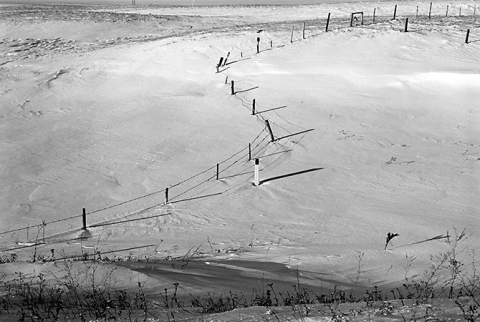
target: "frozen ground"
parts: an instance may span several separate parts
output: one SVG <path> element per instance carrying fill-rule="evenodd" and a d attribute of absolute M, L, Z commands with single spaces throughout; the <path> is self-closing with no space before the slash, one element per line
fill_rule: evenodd
<path fill-rule="evenodd" d="M 464 227 L 473 234 L 468 240 L 468 249 L 479 249 L 479 211 L 480 33 L 473 15 L 475 2 L 435 2 L 432 19 L 415 17 L 417 7 L 420 15 L 428 15 L 428 4 L 421 2 L 398 3 L 397 19 L 391 21 L 394 3 L 356 3 L 290 7 L 205 7 L 197 8 L 42 6 L 1 5 L 0 208 L 2 232 L 0 238 L 3 255 L 17 254 L 21 260 L 29 260 L 34 252 L 48 259 L 53 248 L 57 258 L 88 252 L 135 258 L 199 258 L 211 262 L 236 259 L 230 266 L 263 283 L 266 268 L 247 269 L 247 262 L 282 264 L 300 274 L 313 287 L 354 284 L 361 263 L 360 284 L 387 288 L 405 278 L 420 275 L 429 264 L 430 255 L 448 250 L 444 236 Z M 171 284 L 175 277 L 145 273 L 141 264 L 123 265 L 120 275 L 128 282 L 139 270 L 152 288 Z M 250 142 L 254 158 L 260 158 L 260 187 L 252 186 L 254 165 L 247 157 Z M 365 11 L 364 26 L 349 27 L 350 12 Z M 269 275 L 272 282 L 297 278 L 281 269 Z M 215 65 L 230 52 L 229 63 L 216 74 Z M 276 139 L 289 136 L 271 143 L 264 119 L 268 119 Z M 83 206 L 87 211 L 88 231 L 81 231 Z M 384 251 L 386 233 L 399 233 Z M 326 14 L 332 13 L 331 29 L 325 34 Z M 51 269 L 48 263 L 34 266 L 37 271 Z M 409 32 L 403 32 L 406 16 L 410 19 Z M 21 268 L 2 265 L 5 273 Z M 464 41 L 467 28 L 471 29 L 470 43 Z M 259 115 L 251 115 L 253 98 Z M 166 187 L 169 191 L 169 204 L 164 205 Z M 260 54 L 256 54 L 257 37 L 260 37 Z M 288 136 L 311 128 L 315 130 L 299 135 Z M 235 95 L 231 95 L 231 81 L 235 81 Z M 371 25 L 374 7 L 378 19 Z M 305 40 L 302 36 L 303 20 L 306 24 Z M 451 17 L 444 18 L 447 3 Z M 196 279 L 191 280 L 190 290 L 195 289 Z M 408 266 L 409 258 L 415 258 L 413 266 Z M 221 171 L 216 180 L 216 163 Z"/>

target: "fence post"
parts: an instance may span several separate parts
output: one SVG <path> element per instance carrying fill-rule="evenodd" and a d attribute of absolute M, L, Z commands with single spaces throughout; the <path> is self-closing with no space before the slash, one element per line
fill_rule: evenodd
<path fill-rule="evenodd" d="M 293 43 L 293 36 L 294 30 L 294 26 L 292 26 L 291 37 L 291 43 Z"/>
<path fill-rule="evenodd" d="M 251 161 L 251 143 L 249 143 L 248 148 L 248 157 L 249 155 L 248 161 Z"/>
<path fill-rule="evenodd" d="M 216 180 L 219 180 L 219 165 L 217 162 L 216 169 Z"/>
<path fill-rule="evenodd" d="M 416 14 L 415 18 L 419 18 L 418 17 L 419 6 L 417 6 L 416 10 Z"/>
<path fill-rule="evenodd" d="M 222 56 L 219 61 L 219 62 L 216 67 L 217 71 L 217 74 L 219 72 L 219 68 L 222 66 L 223 58 Z"/>
<path fill-rule="evenodd" d="M 260 37 L 257 37 L 257 53 L 258 55 L 260 50 L 259 47 L 260 41 Z"/>
<path fill-rule="evenodd" d="M 397 5 L 395 5 L 393 19 L 394 21 L 396 19 Z"/>
<path fill-rule="evenodd" d="M 460 6 L 459 11 L 459 16 L 461 16 L 461 10 L 462 8 Z"/>
<path fill-rule="evenodd" d="M 256 101 L 257 100 L 253 99 L 252 108 L 252 115 L 255 115 L 255 109 Z"/>
<path fill-rule="evenodd" d="M 330 18 L 331 13 L 329 13 L 327 19 L 325 32 L 328 32 L 328 30 Z"/>
<path fill-rule="evenodd" d="M 226 57 L 223 63 L 223 66 L 225 66 L 230 55 L 230 52 L 228 52 Z"/>
<path fill-rule="evenodd" d="M 446 10 L 446 16 L 445 14 L 446 18 L 448 15 L 449 5 L 447 5 Z"/>
<path fill-rule="evenodd" d="M 429 15 L 429 19 L 431 19 L 431 14 L 432 6 L 433 2 L 430 3 Z"/>
<path fill-rule="evenodd" d="M 469 39 L 470 29 L 467 29 L 466 40 L 465 38 L 465 43 L 468 44 Z"/>
<path fill-rule="evenodd" d="M 83 223 L 82 228 L 83 230 L 87 230 L 86 212 L 86 210 L 87 209 L 83 208 L 82 215 L 82 221 Z"/>
<path fill-rule="evenodd" d="M 254 180 L 254 184 L 255 186 L 259 186 L 259 159 L 257 159 L 259 158 L 255 159 L 255 169 Z"/>
<path fill-rule="evenodd" d="M 403 31 L 408 32 L 408 18 L 406 18 L 405 26 L 405 30 Z"/>
<path fill-rule="evenodd" d="M 268 130 L 270 134 L 271 140 L 271 142 L 274 142 L 275 140 L 275 136 L 274 138 L 273 132 L 270 125 L 268 120 L 266 119 L 265 118 L 265 122 Z"/>
<path fill-rule="evenodd" d="M 303 23 L 302 38 L 305 39 L 305 32 L 306 24 L 304 21 Z"/>
<path fill-rule="evenodd" d="M 270 41 L 271 49 L 273 49 L 273 41 L 272 40 Z"/>
<path fill-rule="evenodd" d="M 234 85 L 234 81 L 232 79 L 231 84 L 231 95 L 235 95 Z"/>
<path fill-rule="evenodd" d="M 169 198 L 168 194 L 169 192 L 169 188 L 166 188 L 165 191 L 165 204 L 168 204 Z"/>

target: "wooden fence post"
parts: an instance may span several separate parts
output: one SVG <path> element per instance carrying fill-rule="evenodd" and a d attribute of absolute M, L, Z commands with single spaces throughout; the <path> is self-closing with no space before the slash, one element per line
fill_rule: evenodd
<path fill-rule="evenodd" d="M 431 13 L 433 1 L 432 3 L 431 1 L 429 11 L 429 16 L 428 16 L 430 20 L 431 18 Z"/>
<path fill-rule="evenodd" d="M 292 26 L 291 37 L 291 43 L 293 43 L 293 38 L 294 30 L 294 26 Z"/>
<path fill-rule="evenodd" d="M 305 32 L 306 24 L 304 21 L 303 23 L 302 38 L 305 39 Z"/>
<path fill-rule="evenodd" d="M 467 29 L 466 40 L 465 38 L 465 43 L 468 44 L 469 39 L 470 29 Z"/>
<path fill-rule="evenodd" d="M 445 14 L 446 18 L 448 15 L 449 5 L 447 5 L 446 10 L 446 16 Z"/>
<path fill-rule="evenodd" d="M 222 66 L 223 58 L 222 56 L 219 61 L 219 62 L 216 67 L 217 71 L 217 74 L 219 72 L 219 68 Z"/>
<path fill-rule="evenodd" d="M 259 158 L 255 159 L 255 169 L 254 180 L 254 184 L 255 186 L 259 186 L 260 182 L 259 181 L 259 159 L 257 159 Z"/>
<path fill-rule="evenodd" d="M 169 190 L 169 188 L 166 188 L 165 191 L 165 205 L 168 204 L 169 200 L 169 194 L 168 196 Z"/>
<path fill-rule="evenodd" d="M 268 130 L 270 134 L 271 140 L 271 142 L 274 142 L 275 140 L 275 136 L 274 138 L 273 132 L 270 125 L 268 120 L 266 119 L 265 118 L 265 122 Z"/>
<path fill-rule="evenodd" d="M 217 162 L 216 169 L 216 180 L 219 180 L 219 165 Z"/>
<path fill-rule="evenodd" d="M 325 32 L 328 32 L 328 30 L 330 18 L 331 13 L 329 13 L 327 19 L 326 25 Z"/>
<path fill-rule="evenodd" d="M 393 17 L 393 21 L 394 20 L 396 19 L 397 5 L 395 5 Z"/>
<path fill-rule="evenodd" d="M 225 83 L 226 85 L 228 82 L 228 76 L 226 76 Z"/>
<path fill-rule="evenodd" d="M 418 17 L 419 6 L 417 6 L 416 10 L 416 14 L 415 18 L 419 18 Z"/>
<path fill-rule="evenodd" d="M 252 115 L 255 115 L 255 109 L 256 101 L 257 100 L 253 99 L 252 108 Z"/>
<path fill-rule="evenodd" d="M 405 30 L 403 31 L 408 32 L 408 18 L 406 18 L 405 25 Z"/>
<path fill-rule="evenodd" d="M 87 209 L 83 208 L 82 215 L 82 224 L 83 222 L 82 228 L 83 230 L 87 230 L 87 225 L 86 214 L 86 210 Z"/>
<path fill-rule="evenodd" d="M 260 45 L 260 37 L 257 37 L 257 54 L 259 54 L 260 50 L 259 43 Z"/>
<path fill-rule="evenodd" d="M 462 8 L 460 6 L 459 11 L 459 16 L 461 16 L 461 10 Z"/>
<path fill-rule="evenodd" d="M 273 42 L 271 39 L 270 43 L 270 47 L 272 50 L 273 46 Z"/>
<path fill-rule="evenodd" d="M 249 161 L 251 161 L 251 143 L 249 143 L 248 148 L 248 157 L 249 155 L 248 160 Z"/>
<path fill-rule="evenodd" d="M 232 79 L 231 84 L 231 95 L 235 95 L 234 85 L 234 81 Z"/>
<path fill-rule="evenodd" d="M 223 66 L 225 66 L 230 55 L 230 52 L 228 52 L 226 57 L 223 63 Z"/>

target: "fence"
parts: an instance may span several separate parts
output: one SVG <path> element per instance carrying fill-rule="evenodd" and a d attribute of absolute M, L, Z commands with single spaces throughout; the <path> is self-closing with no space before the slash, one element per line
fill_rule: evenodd
<path fill-rule="evenodd" d="M 231 93 L 263 126 L 262 131 L 242 149 L 224 160 L 180 182 L 160 190 L 112 205 L 91 211 L 83 210 L 83 214 L 76 215 L 49 222 L 42 221 L 41 224 L 0 232 L 0 236 L 11 234 L 16 246 L 0 248 L 3 251 L 12 251 L 49 242 L 65 242 L 69 233 L 79 231 L 80 222 L 83 229 L 105 226 L 150 218 L 140 216 L 155 208 L 165 211 L 169 209 L 161 209 L 164 205 L 190 201 L 220 195 L 228 191 L 218 183 L 223 179 L 244 176 L 248 176 L 247 180 L 254 174 L 250 160 L 277 156 L 266 164 L 262 164 L 264 168 L 275 162 L 285 154 L 292 151 L 293 145 L 289 146 L 282 144 L 270 144 L 293 136 L 304 135 L 312 130 L 293 124 L 280 115 L 277 111 L 288 106 L 271 107 L 260 104 L 254 100 L 248 101 L 239 94 L 258 88 L 236 89 L 234 81 L 231 80 Z M 301 25 L 301 39 L 318 36 L 336 29 L 350 28 L 360 26 L 365 27 L 398 19 L 406 19 L 403 31 L 408 32 L 408 22 L 414 20 L 425 24 L 429 22 L 437 23 L 439 20 L 453 18 L 453 7 L 434 8 L 431 2 L 428 8 L 421 9 L 417 6 L 415 14 L 407 14 L 397 5 L 393 6 L 391 15 L 378 15 L 377 8 L 374 8 L 370 17 L 363 11 L 355 12 L 348 17 L 332 17 L 330 13 L 325 19 L 303 21 Z M 248 59 L 253 55 L 284 46 L 277 38 L 268 37 L 266 42 L 257 36 L 256 48 L 238 53 L 236 57 L 228 54 L 226 58 L 221 58 L 216 68 L 218 73 L 222 73 L 226 70 L 221 68 Z M 255 25 L 260 28 L 271 27 L 283 30 L 292 25 L 289 42 L 292 43 L 299 40 L 295 33 L 295 26 L 299 22 L 281 22 Z M 476 4 L 473 8 L 458 8 L 458 17 L 472 20 L 473 26 L 476 22 Z M 101 213 L 105 219 L 88 224 L 94 217 L 92 216 Z M 49 236 L 46 229 L 52 227 L 52 231 L 63 231 Z M 470 28 L 466 32 L 465 44 L 470 42 Z M 273 117 L 268 119 L 264 116 L 267 112 Z M 158 216 L 168 215 L 168 212 L 161 212 Z M 361 21 L 353 16 L 361 14 Z M 229 84 L 227 76 L 224 84 Z M 264 42 L 268 46 L 261 48 Z M 288 130 L 287 126 L 296 127 Z"/>

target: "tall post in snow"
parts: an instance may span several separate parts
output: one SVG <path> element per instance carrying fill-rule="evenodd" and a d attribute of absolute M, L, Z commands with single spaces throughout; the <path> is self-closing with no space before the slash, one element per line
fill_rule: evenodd
<path fill-rule="evenodd" d="M 429 19 L 431 19 L 431 15 L 432 7 L 433 2 L 430 3 L 429 14 Z"/>
<path fill-rule="evenodd" d="M 327 19 L 326 25 L 325 32 L 328 32 L 330 17 L 331 13 L 329 13 Z"/>
<path fill-rule="evenodd" d="M 255 159 L 255 163 L 254 180 L 254 184 L 255 186 L 259 186 L 260 185 L 259 178 L 259 159 L 257 159 L 259 158 Z"/>
<path fill-rule="evenodd" d="M 260 50 L 260 46 L 259 48 L 260 44 L 260 37 L 257 37 L 257 54 L 259 54 Z"/>
<path fill-rule="evenodd" d="M 255 115 L 256 102 L 254 98 L 253 100 L 252 107 L 252 115 Z"/>
<path fill-rule="evenodd" d="M 165 205 L 168 204 L 169 200 L 168 191 L 169 193 L 169 188 L 166 188 L 165 191 Z"/>
<path fill-rule="evenodd" d="M 394 20 L 396 19 L 397 5 L 395 5 L 393 17 L 393 21 Z"/>
<path fill-rule="evenodd" d="M 408 18 L 406 18 L 405 26 L 405 30 L 403 31 L 408 32 Z"/>
<path fill-rule="evenodd" d="M 231 95 L 235 95 L 234 85 L 234 81 L 232 79 L 231 84 Z"/>
<path fill-rule="evenodd" d="M 467 29 L 466 40 L 465 38 L 465 43 L 468 44 L 469 39 L 470 29 Z"/>

